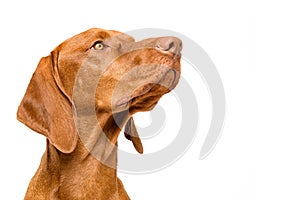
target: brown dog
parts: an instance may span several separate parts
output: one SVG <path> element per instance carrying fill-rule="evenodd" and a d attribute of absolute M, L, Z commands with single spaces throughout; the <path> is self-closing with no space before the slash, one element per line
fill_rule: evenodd
<path fill-rule="evenodd" d="M 57 47 L 49 56 L 42 58 L 33 75 L 23 99 L 18 109 L 17 118 L 31 129 L 47 137 L 47 147 L 37 171 L 30 183 L 26 194 L 25 199 L 43 200 L 48 199 L 82 199 L 123 200 L 129 198 L 121 182 L 117 177 L 116 171 L 117 159 L 117 138 L 124 125 L 126 138 L 132 141 L 137 151 L 143 153 L 143 148 L 131 116 L 135 113 L 141 111 L 149 111 L 156 105 L 161 96 L 167 93 L 177 85 L 180 75 L 180 61 L 181 41 L 173 37 L 150 38 L 136 43 L 132 37 L 116 31 L 109 31 L 95 28 L 79 34 L 67 40 Z"/>

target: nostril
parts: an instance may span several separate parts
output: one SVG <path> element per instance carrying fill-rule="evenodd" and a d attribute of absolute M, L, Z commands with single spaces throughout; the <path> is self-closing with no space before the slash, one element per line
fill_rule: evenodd
<path fill-rule="evenodd" d="M 159 41 L 158 45 L 157 43 L 157 48 L 163 51 L 167 51 L 173 47 L 174 46 L 174 42 L 170 41 L 169 41 L 161 40 L 163 41 Z"/>
<path fill-rule="evenodd" d="M 169 45 L 168 49 L 167 50 L 167 51 L 174 47 L 174 42 L 171 42 Z"/>
<path fill-rule="evenodd" d="M 161 37 L 163 38 L 159 38 L 158 42 L 157 40 L 156 48 L 161 51 L 168 53 L 172 53 L 177 54 L 181 51 L 181 41 L 178 39 L 174 37 Z"/>

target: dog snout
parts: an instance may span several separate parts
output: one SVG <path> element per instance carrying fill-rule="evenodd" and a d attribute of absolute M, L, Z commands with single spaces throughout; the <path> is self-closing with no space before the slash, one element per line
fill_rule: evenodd
<path fill-rule="evenodd" d="M 179 54 L 182 49 L 182 44 L 181 40 L 175 37 L 162 37 L 157 40 L 156 48 L 161 51 L 167 53 L 172 53 L 176 55 Z"/>

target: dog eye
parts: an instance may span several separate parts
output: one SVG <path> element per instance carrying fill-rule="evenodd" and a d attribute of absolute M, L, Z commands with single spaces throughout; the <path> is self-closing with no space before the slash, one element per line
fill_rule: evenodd
<path fill-rule="evenodd" d="M 105 47 L 103 43 L 101 42 L 103 41 L 97 41 L 97 43 L 96 41 L 92 47 L 93 49 L 97 50 L 101 50 Z"/>

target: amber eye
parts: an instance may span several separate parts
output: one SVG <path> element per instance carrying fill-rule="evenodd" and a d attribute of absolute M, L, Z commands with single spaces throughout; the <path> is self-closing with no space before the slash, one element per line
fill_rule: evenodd
<path fill-rule="evenodd" d="M 92 47 L 93 49 L 98 50 L 102 50 L 104 48 L 104 44 L 100 41 L 97 42 L 96 41 Z"/>

